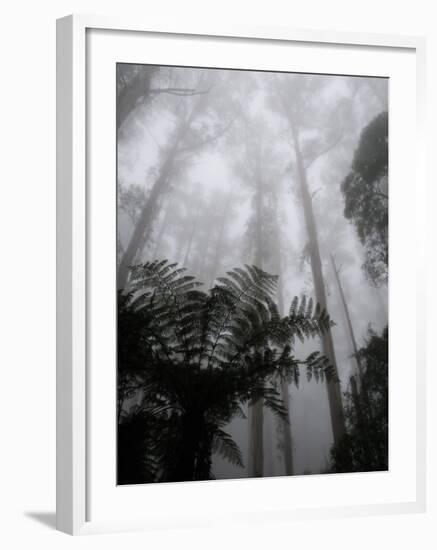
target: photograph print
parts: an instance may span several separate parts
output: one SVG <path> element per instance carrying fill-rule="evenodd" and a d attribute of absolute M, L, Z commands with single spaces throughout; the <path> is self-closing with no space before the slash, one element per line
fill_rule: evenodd
<path fill-rule="evenodd" d="M 118 485 L 339 473 L 385 471 L 388 465 L 388 79 L 376 77 L 201 68 L 118 63 L 116 67 L 117 199 L 117 481 Z"/>

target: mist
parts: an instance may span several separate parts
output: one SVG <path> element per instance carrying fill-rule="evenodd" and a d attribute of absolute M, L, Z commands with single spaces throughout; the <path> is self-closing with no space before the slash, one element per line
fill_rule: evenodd
<path fill-rule="evenodd" d="M 119 311 L 118 432 L 118 483 L 262 477 L 387 469 L 387 345 L 376 360 L 372 352 L 381 342 L 388 323 L 388 187 L 386 150 L 387 142 L 388 80 L 380 78 L 117 64 L 117 235 Z M 172 385 L 182 369 L 198 369 L 195 385 L 215 368 L 224 381 L 238 351 L 242 355 L 239 375 L 252 364 L 262 372 L 238 394 L 234 388 L 212 412 L 205 405 L 199 413 L 202 426 L 194 435 L 192 414 L 186 440 L 183 435 L 190 408 L 177 388 L 191 384 L 191 374 Z M 266 292 L 244 299 L 245 330 L 255 332 L 254 326 L 269 330 L 282 319 L 280 340 L 279 329 L 241 351 L 244 344 L 235 340 L 243 322 L 232 300 L 236 320 L 220 335 L 197 342 L 207 330 L 206 314 L 194 313 L 194 303 L 204 312 L 222 299 L 223 304 L 247 276 Z M 172 300 L 197 320 L 185 331 L 165 319 L 165 309 Z M 161 283 L 172 272 L 172 283 L 189 276 L 177 288 L 188 296 L 188 305 Z M 185 351 L 175 343 L 182 333 L 191 342 Z M 177 463 L 168 456 L 184 456 L 184 464 Z M 275 358 L 260 366 L 268 352 Z M 255 321 L 248 307 L 258 308 Z M 215 361 L 218 340 L 222 356 Z M 222 412 L 232 400 L 232 410 Z M 252 265 L 259 271 L 244 271 Z"/>

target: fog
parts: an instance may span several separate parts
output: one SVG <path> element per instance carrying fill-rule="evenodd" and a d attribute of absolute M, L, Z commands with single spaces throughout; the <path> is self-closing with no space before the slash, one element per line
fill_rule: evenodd
<path fill-rule="evenodd" d="M 279 278 L 275 298 L 280 315 L 287 315 L 294 296 L 312 298 L 326 309 L 333 322 L 330 341 L 318 336 L 294 342 L 293 355 L 303 359 L 317 349 L 337 367 L 338 383 L 306 378 L 304 369 L 297 385 L 289 382 L 284 386 L 288 396 L 288 423 L 261 403 L 261 413 L 250 400 L 241 404 L 245 417 L 234 415 L 223 429 L 240 448 L 244 465 L 236 465 L 215 451 L 212 456 L 211 477 L 217 479 L 262 476 L 317 474 L 331 471 L 331 448 L 340 439 L 341 429 L 335 423 L 335 407 L 343 407 L 352 376 L 358 376 L 355 352 L 366 345 L 369 327 L 379 334 L 387 324 L 387 279 L 373 280 L 364 267 L 369 254 L 354 222 L 345 216 L 345 199 L 341 184 L 349 174 L 363 130 L 381 113 L 388 110 L 388 80 L 377 78 L 118 64 L 117 69 L 117 115 L 118 288 L 126 293 L 132 290 L 131 266 L 164 259 L 184 267 L 207 291 L 232 269 L 252 264 Z M 148 398 L 146 390 L 138 389 L 130 393 L 120 407 L 126 419 Z M 286 452 L 284 430 L 289 432 L 291 448 Z M 255 423 L 261 422 L 261 434 L 254 435 Z M 316 271 L 319 257 L 321 272 Z"/>

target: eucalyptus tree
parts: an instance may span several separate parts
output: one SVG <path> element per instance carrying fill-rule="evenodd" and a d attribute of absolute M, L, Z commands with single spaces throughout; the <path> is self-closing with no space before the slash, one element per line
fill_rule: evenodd
<path fill-rule="evenodd" d="M 364 413 L 363 408 L 365 407 L 369 416 L 371 416 L 370 403 L 368 398 L 368 394 L 361 361 L 358 351 L 358 347 L 355 332 L 352 321 L 348 304 L 345 295 L 342 282 L 340 276 L 341 267 L 337 266 L 334 256 L 331 253 L 331 259 L 332 267 L 336 281 L 338 290 L 343 308 L 344 315 L 346 322 L 347 330 L 353 351 L 353 356 L 356 363 L 359 384 L 359 388 L 363 397 L 362 402 L 359 398 L 358 391 L 357 377 L 355 373 L 351 375 L 349 379 L 352 392 L 352 396 L 359 424 L 363 427 L 364 419 Z M 367 448 L 366 442 L 364 447 Z M 368 450 L 366 449 L 367 455 Z"/>
<path fill-rule="evenodd" d="M 271 139 L 272 130 L 266 120 L 258 110 L 253 113 L 249 111 L 240 120 L 240 124 L 235 128 L 235 133 L 237 145 L 234 151 L 233 171 L 242 183 L 248 197 L 250 206 L 246 229 L 245 240 L 246 255 L 254 265 L 261 269 L 266 269 L 278 275 L 279 264 L 278 253 L 277 207 L 276 186 L 281 173 L 281 163 Z M 258 400 L 249 406 L 249 476 L 254 477 L 264 476 L 264 421 L 263 402 Z M 291 454 L 291 441 L 286 450 Z M 288 391 L 282 395 L 288 400 Z M 283 283 L 282 278 L 279 283 L 279 289 Z M 289 434 L 289 425 L 286 430 Z"/>
<path fill-rule="evenodd" d="M 278 276 L 277 295 L 276 295 L 279 314 L 283 316 L 285 312 L 284 295 L 284 278 L 285 276 L 284 263 L 282 251 L 283 247 L 282 224 L 282 218 L 279 203 L 283 193 L 282 181 L 279 179 L 271 183 L 269 197 L 270 197 L 273 219 L 273 243 L 272 241 L 273 253 L 274 270 Z M 290 414 L 291 399 L 289 393 L 289 383 L 284 379 L 280 382 L 281 388 L 281 395 L 286 413 L 286 418 L 280 419 L 282 440 L 283 456 L 286 475 L 293 475 L 294 471 L 292 429 Z"/>
<path fill-rule="evenodd" d="M 147 183 L 147 189 L 144 204 L 125 250 L 118 269 L 118 289 L 124 289 L 128 280 L 130 266 L 134 264 L 136 258 L 150 235 L 164 196 L 170 185 L 176 185 L 180 173 L 190 162 L 194 156 L 217 141 L 228 129 L 237 115 L 235 111 L 227 111 L 224 97 L 226 88 L 218 72 L 198 69 L 179 69 L 180 73 L 185 75 L 188 80 L 196 82 L 196 93 L 184 94 L 182 98 L 178 95 L 169 102 L 171 114 L 166 144 L 159 146 L 157 164 L 151 172 L 151 181 Z M 154 116 L 164 116 L 164 113 L 158 110 Z M 174 68 L 174 73 L 179 70 Z"/>
<path fill-rule="evenodd" d="M 330 108 L 329 89 L 332 79 L 314 75 L 293 75 L 287 74 L 276 78 L 274 90 L 269 103 L 272 109 L 276 111 L 285 122 L 292 151 L 291 167 L 295 167 L 308 242 L 307 246 L 309 254 L 314 288 L 317 301 L 326 309 L 327 303 L 317 225 L 313 207 L 313 198 L 315 190 L 310 187 L 308 172 L 312 164 L 335 148 L 342 138 L 342 127 L 338 123 L 344 116 L 347 106 L 341 101 Z M 336 370 L 337 377 L 327 385 L 334 442 L 340 441 L 345 433 L 344 413 L 333 339 L 331 330 L 322 336 L 322 344 L 325 355 L 329 357 Z"/>

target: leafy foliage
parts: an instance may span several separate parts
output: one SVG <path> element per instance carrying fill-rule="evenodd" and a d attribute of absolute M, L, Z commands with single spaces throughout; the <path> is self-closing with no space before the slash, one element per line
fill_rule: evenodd
<path fill-rule="evenodd" d="M 332 450 L 333 469 L 337 472 L 364 471 L 380 471 L 388 469 L 388 327 L 385 328 L 380 336 L 369 329 L 369 335 L 366 345 L 359 350 L 357 354 L 363 371 L 359 392 L 355 396 L 351 393 L 347 395 L 346 415 L 348 427 L 348 433 L 342 441 Z"/>
<path fill-rule="evenodd" d="M 243 404 L 260 400 L 278 416 L 285 419 L 286 413 L 274 382 L 283 379 L 298 386 L 301 366 L 305 368 L 308 379 L 322 380 L 334 376 L 334 369 L 325 358 L 313 351 L 306 360 L 298 360 L 292 353 L 294 342 L 318 335 L 333 324 L 326 312 L 310 300 L 294 298 L 288 316 L 280 317 L 274 300 L 277 278 L 254 266 L 233 269 L 217 280 L 217 284 L 207 292 L 201 291 L 201 284 L 176 265 L 164 260 L 150 262 L 134 267 L 131 273 L 132 289 L 130 294 L 119 294 L 119 317 L 118 380 L 120 433 L 126 434 L 131 430 L 138 438 L 137 426 L 131 416 L 137 416 L 139 425 L 143 425 L 145 446 L 133 450 L 134 455 L 145 453 L 151 457 L 136 457 L 134 464 L 144 464 L 144 481 L 148 480 L 152 471 L 154 481 L 173 481 L 211 478 L 211 457 L 214 450 L 236 465 L 243 465 L 241 454 L 236 444 L 223 428 L 236 414 L 242 414 Z M 127 407 L 139 395 L 143 396 L 142 402 L 129 412 Z M 119 471 L 119 483 L 129 483 L 125 468 Z"/>
<path fill-rule="evenodd" d="M 388 255 L 388 112 L 381 112 L 362 132 L 358 147 L 354 155 L 351 171 L 343 181 L 341 188 L 345 201 L 344 215 L 354 223 L 360 239 L 365 248 L 366 256 L 365 262 L 363 267 L 370 280 L 377 284 L 387 281 Z"/>

